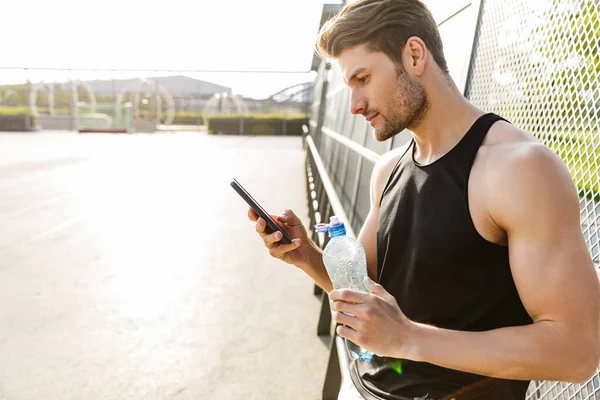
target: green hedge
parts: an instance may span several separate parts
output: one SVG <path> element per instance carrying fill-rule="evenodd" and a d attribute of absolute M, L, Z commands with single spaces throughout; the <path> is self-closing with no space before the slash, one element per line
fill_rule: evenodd
<path fill-rule="evenodd" d="M 203 125 L 203 116 L 201 113 L 191 112 L 176 112 L 174 115 L 173 125 Z M 147 110 L 140 110 L 140 118 L 149 120 L 152 119 L 155 113 Z M 168 113 L 163 112 L 161 118 L 163 122 L 166 118 Z"/>
<path fill-rule="evenodd" d="M 37 124 L 37 118 L 29 113 L 27 107 L 22 106 L 18 107 L 12 107 L 0 106 L 0 118 L 5 117 L 17 117 L 21 116 L 24 117 L 29 115 L 29 118 L 31 118 L 31 124 L 34 128 Z M 6 131 L 11 129 L 8 129 L 5 127 Z"/>
<path fill-rule="evenodd" d="M 226 115 L 212 115 L 208 116 L 208 120 L 230 119 L 235 118 L 239 119 L 240 117 L 258 119 L 276 119 L 283 120 L 281 119 L 290 120 L 301 120 L 309 118 L 304 114 L 230 114 Z"/>
<path fill-rule="evenodd" d="M 203 125 L 203 121 L 204 121 L 202 113 L 188 112 L 176 112 L 174 116 L 173 125 Z M 165 115 L 162 117 L 166 117 L 166 113 Z"/>
<path fill-rule="evenodd" d="M 12 116 L 27 115 L 28 113 L 27 107 L 22 106 L 16 107 L 12 107 L 0 106 L 0 115 L 5 116 Z"/>
<path fill-rule="evenodd" d="M 257 114 L 255 115 L 240 115 L 218 116 L 212 116 L 208 118 L 207 128 L 209 133 L 214 134 L 231 134 L 254 135 L 302 135 L 302 125 L 308 124 L 308 118 L 304 115 L 297 115 Z"/>

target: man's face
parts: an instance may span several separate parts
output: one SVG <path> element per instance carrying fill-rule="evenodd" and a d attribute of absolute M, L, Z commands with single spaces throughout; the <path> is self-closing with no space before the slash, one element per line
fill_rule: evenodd
<path fill-rule="evenodd" d="M 374 129 L 374 135 L 377 141 L 384 141 L 405 129 L 416 126 L 424 116 L 428 106 L 427 96 L 424 87 L 407 73 L 402 66 L 395 63 L 383 52 L 370 52 L 365 45 L 360 45 L 346 50 L 339 56 L 338 61 L 345 81 L 352 91 L 350 113 L 363 115 Z"/>

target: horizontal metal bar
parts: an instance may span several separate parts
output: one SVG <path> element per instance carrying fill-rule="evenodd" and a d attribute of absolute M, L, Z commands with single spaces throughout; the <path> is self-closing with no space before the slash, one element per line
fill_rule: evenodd
<path fill-rule="evenodd" d="M 306 135 L 306 141 L 311 152 L 314 161 L 324 189 L 327 195 L 328 199 L 333 211 L 340 221 L 344 223 L 348 235 L 355 238 L 356 237 L 341 203 L 338 197 L 333 184 L 330 179 L 324 164 L 319 154 L 311 135 Z"/>
<path fill-rule="evenodd" d="M 349 374 L 349 370 L 348 366 L 350 362 L 346 351 L 346 347 L 343 338 L 335 334 L 335 344 L 337 348 L 338 358 L 340 366 L 340 369 L 342 377 L 342 383 L 347 379 L 351 379 Z M 332 322 L 333 329 L 335 329 L 335 322 Z"/>
<path fill-rule="evenodd" d="M 348 138 L 328 128 L 324 127 L 323 126 L 322 131 L 333 139 L 344 145 L 371 162 L 376 163 L 381 156 L 374 151 L 370 150 Z"/>

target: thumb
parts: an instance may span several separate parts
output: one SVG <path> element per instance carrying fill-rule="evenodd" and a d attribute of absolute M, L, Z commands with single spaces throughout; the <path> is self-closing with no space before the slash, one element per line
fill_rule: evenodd
<path fill-rule="evenodd" d="M 379 295 L 380 291 L 383 287 L 372 280 L 369 276 L 365 276 L 364 281 L 364 283 L 366 287 L 370 292 L 374 294 Z"/>
<path fill-rule="evenodd" d="M 278 216 L 277 217 L 278 220 L 292 226 L 299 225 L 301 225 L 301 221 L 293 211 L 289 209 L 285 209 L 282 214 Z"/>
<path fill-rule="evenodd" d="M 363 279 L 365 279 L 365 284 L 368 290 L 373 294 L 383 298 L 388 301 L 394 298 L 386 291 L 382 286 L 371 279 L 367 276 Z"/>

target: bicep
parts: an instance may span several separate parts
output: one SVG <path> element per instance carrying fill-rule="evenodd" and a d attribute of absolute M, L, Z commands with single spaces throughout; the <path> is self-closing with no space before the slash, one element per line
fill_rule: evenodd
<path fill-rule="evenodd" d="M 528 218 L 532 225 L 537 223 L 538 227 L 529 227 L 514 231 L 508 235 L 508 244 L 511 269 L 517 290 L 526 309 L 534 321 L 547 320 L 573 323 L 598 313 L 598 279 L 593 267 L 590 256 L 578 227 L 560 223 L 563 217 L 547 215 L 548 222 L 533 221 L 537 218 Z M 541 213 L 537 211 L 539 219 Z"/>
<path fill-rule="evenodd" d="M 368 273 L 370 278 L 375 281 L 377 280 L 377 243 L 378 211 L 371 206 L 362 228 L 358 236 L 358 240 L 364 247 L 366 256 Z"/>
<path fill-rule="evenodd" d="M 362 228 L 359 234 L 358 239 L 364 247 L 366 255 L 368 272 L 369 276 L 373 281 L 377 281 L 377 239 L 379 212 L 379 205 L 384 187 L 397 161 L 399 153 L 403 149 L 397 149 L 383 155 L 373 168 L 370 184 L 370 208 Z"/>
<path fill-rule="evenodd" d="M 595 271 L 581 231 L 579 212 L 579 199 L 568 172 L 559 159 L 542 151 L 519 168 L 519 174 L 513 174 L 503 187 L 502 194 L 498 191 L 494 218 L 507 233 L 511 270 L 515 284 L 524 306 L 534 321 L 552 321 L 576 328 L 593 321 L 597 324 L 599 308 L 599 286 Z"/>
<path fill-rule="evenodd" d="M 382 179 L 382 173 L 386 170 L 382 166 L 383 162 L 381 160 L 374 168 L 372 174 L 370 184 L 370 208 L 362 228 L 359 234 L 358 239 L 365 249 L 367 263 L 368 275 L 373 281 L 377 281 L 377 238 L 379 211 L 379 200 L 381 196 L 380 182 Z"/>
<path fill-rule="evenodd" d="M 410 143 L 382 155 L 375 165 L 371 176 L 370 187 L 370 209 L 358 237 L 365 250 L 367 261 L 368 274 L 372 280 L 377 282 L 377 239 L 379 212 L 379 206 L 384 188 L 400 156 L 405 153 L 406 150 Z"/>

